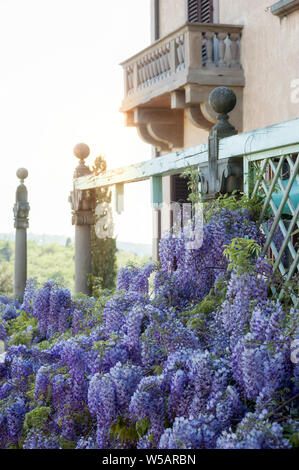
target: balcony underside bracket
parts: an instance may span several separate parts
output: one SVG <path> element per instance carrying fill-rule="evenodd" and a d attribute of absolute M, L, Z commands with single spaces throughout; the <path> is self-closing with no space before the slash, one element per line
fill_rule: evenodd
<path fill-rule="evenodd" d="M 171 109 L 185 109 L 188 120 L 195 126 L 209 131 L 216 122 L 216 118 L 215 114 L 209 105 L 207 99 L 208 99 L 208 95 L 205 90 L 200 89 L 200 93 L 197 92 L 199 87 L 189 86 L 184 90 L 177 90 L 171 93 Z"/>
<path fill-rule="evenodd" d="M 194 107 L 189 107 L 186 109 L 186 113 L 187 117 L 192 124 L 197 127 L 210 131 L 213 125 L 213 123 L 207 119 L 206 118 L 203 114 L 202 111 L 201 106 L 192 106 Z"/>
<path fill-rule="evenodd" d="M 136 125 L 138 136 L 145 142 L 152 145 L 158 149 L 158 150 L 163 151 L 163 150 L 168 151 L 169 147 L 164 143 L 160 141 L 157 140 L 151 136 L 147 128 L 147 125 L 139 124 L 141 125 Z"/>
<path fill-rule="evenodd" d="M 134 113 L 134 123 L 133 125 L 137 127 L 139 136 L 146 142 L 151 144 L 161 150 L 170 150 L 174 148 L 183 148 L 183 111 L 177 110 L 146 108 L 137 108 Z"/>

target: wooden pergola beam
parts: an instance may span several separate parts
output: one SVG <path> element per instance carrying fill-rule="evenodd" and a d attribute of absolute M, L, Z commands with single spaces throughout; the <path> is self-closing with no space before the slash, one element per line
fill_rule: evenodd
<path fill-rule="evenodd" d="M 204 163 L 208 158 L 208 145 L 206 144 L 181 152 L 173 153 L 167 155 L 124 167 L 106 171 L 104 174 L 96 176 L 93 175 L 81 177 L 74 180 L 75 190 L 85 190 L 100 187 L 113 185 L 119 183 L 127 183 L 136 182 L 148 179 L 154 176 L 175 174 L 183 170 L 188 167 L 194 167 L 200 163 Z"/>
<path fill-rule="evenodd" d="M 208 145 L 204 144 L 186 150 L 172 153 L 156 158 L 139 163 L 106 171 L 105 173 L 97 176 L 90 175 L 74 179 L 74 185 L 76 190 L 84 190 L 113 185 L 119 183 L 129 183 L 136 182 L 148 179 L 154 176 L 164 176 L 179 173 L 189 167 L 193 167 L 208 161 Z M 274 125 L 265 128 L 221 139 L 219 143 L 219 149 L 218 160 L 236 157 L 245 156 L 251 160 L 257 160 L 275 155 L 287 153 L 292 153 L 292 151 L 298 151 L 299 135 L 299 118 Z"/>

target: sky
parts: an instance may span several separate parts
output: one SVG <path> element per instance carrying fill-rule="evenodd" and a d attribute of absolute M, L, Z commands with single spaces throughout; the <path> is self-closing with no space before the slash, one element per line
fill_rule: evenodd
<path fill-rule="evenodd" d="M 119 63 L 150 45 L 150 0 L 144 0 L 25 0 L 0 0 L 0 128 L 1 142 L 0 233 L 13 231 L 13 207 L 18 180 L 16 176 L 17 167 L 26 167 L 30 173 L 25 183 L 29 191 L 30 215 L 30 232 L 71 236 L 75 233 L 71 223 L 71 211 L 68 198 L 72 185 L 72 175 L 78 160 L 73 156 L 73 148 L 77 142 L 86 142 L 92 151 L 86 162 L 91 165 L 95 156 L 105 155 L 109 169 L 150 159 L 150 146 L 140 140 L 135 129 L 124 127 L 124 117 L 119 111 L 123 95 L 123 71 Z M 121 216 L 115 215 L 116 234 L 118 240 L 138 243 L 151 243 L 151 216 L 149 182 L 142 182 L 125 185 L 125 210 Z"/>

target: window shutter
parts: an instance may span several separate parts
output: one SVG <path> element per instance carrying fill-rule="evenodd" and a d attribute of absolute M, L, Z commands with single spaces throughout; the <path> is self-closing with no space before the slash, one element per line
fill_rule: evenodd
<path fill-rule="evenodd" d="M 199 15 L 200 3 L 202 3 L 198 0 L 188 0 L 188 22 L 199 22 Z"/>
<path fill-rule="evenodd" d="M 213 21 L 213 1 L 211 0 L 201 0 L 201 4 L 200 21 L 202 23 L 212 23 Z"/>
<path fill-rule="evenodd" d="M 188 197 L 190 193 L 190 191 L 188 187 L 188 181 L 180 176 L 181 175 L 173 175 L 172 178 L 172 201 L 181 203 L 185 203 L 188 202 Z"/>
<path fill-rule="evenodd" d="M 213 0 L 188 0 L 188 22 L 192 22 L 211 23 L 213 22 Z"/>

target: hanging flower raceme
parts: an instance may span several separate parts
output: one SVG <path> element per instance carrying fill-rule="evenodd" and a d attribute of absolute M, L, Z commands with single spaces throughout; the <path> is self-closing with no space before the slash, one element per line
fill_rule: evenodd
<path fill-rule="evenodd" d="M 150 447 L 155 448 L 165 428 L 166 408 L 166 397 L 162 386 L 163 382 L 163 377 L 157 376 L 150 376 L 148 377 L 144 377 L 140 382 L 131 400 L 129 408 L 130 414 L 138 421 L 147 419 L 150 424 L 150 428 L 147 433 L 148 434 L 139 440 L 138 448 L 146 448 Z"/>
<path fill-rule="evenodd" d="M 20 309 L 24 311 L 28 314 L 33 314 L 33 307 L 34 299 L 36 292 L 37 288 L 37 284 L 35 279 L 31 278 L 27 280 L 24 293 L 23 302 L 20 308 Z"/>
<path fill-rule="evenodd" d="M 283 437 L 283 430 L 281 425 L 275 422 L 271 423 L 267 418 L 267 410 L 259 413 L 247 413 L 243 420 L 239 423 L 235 432 L 231 430 L 227 431 L 223 431 L 222 435 L 217 439 L 217 448 L 226 449 L 279 449 L 290 448 L 290 445 L 287 439 Z"/>
<path fill-rule="evenodd" d="M 122 268 L 119 270 L 117 280 L 117 290 L 135 291 L 144 294 L 148 294 L 149 284 L 149 278 L 155 267 L 154 263 L 149 263 L 143 267 L 138 267 L 133 265 Z"/>
<path fill-rule="evenodd" d="M 161 266 L 150 264 L 143 267 L 131 267 L 120 270 L 117 290 L 98 299 L 81 296 L 72 299 L 69 291 L 50 280 L 39 290 L 33 281 L 28 281 L 20 316 L 19 306 L 12 299 L 0 298 L 0 338 L 6 342 L 7 351 L 0 358 L 0 447 L 93 449 L 100 448 L 178 449 L 225 448 L 288 448 L 296 439 L 298 428 L 298 396 L 299 370 L 296 356 L 298 311 L 274 299 L 269 288 L 273 269 L 257 250 L 247 256 L 246 247 L 263 245 L 264 237 L 247 210 L 221 209 L 211 216 L 203 229 L 203 241 L 195 248 L 190 246 L 187 232 L 174 233 L 160 243 Z M 238 246 L 232 239 L 244 240 L 245 256 L 238 257 Z M 149 278 L 153 278 L 154 292 L 149 292 Z"/>

